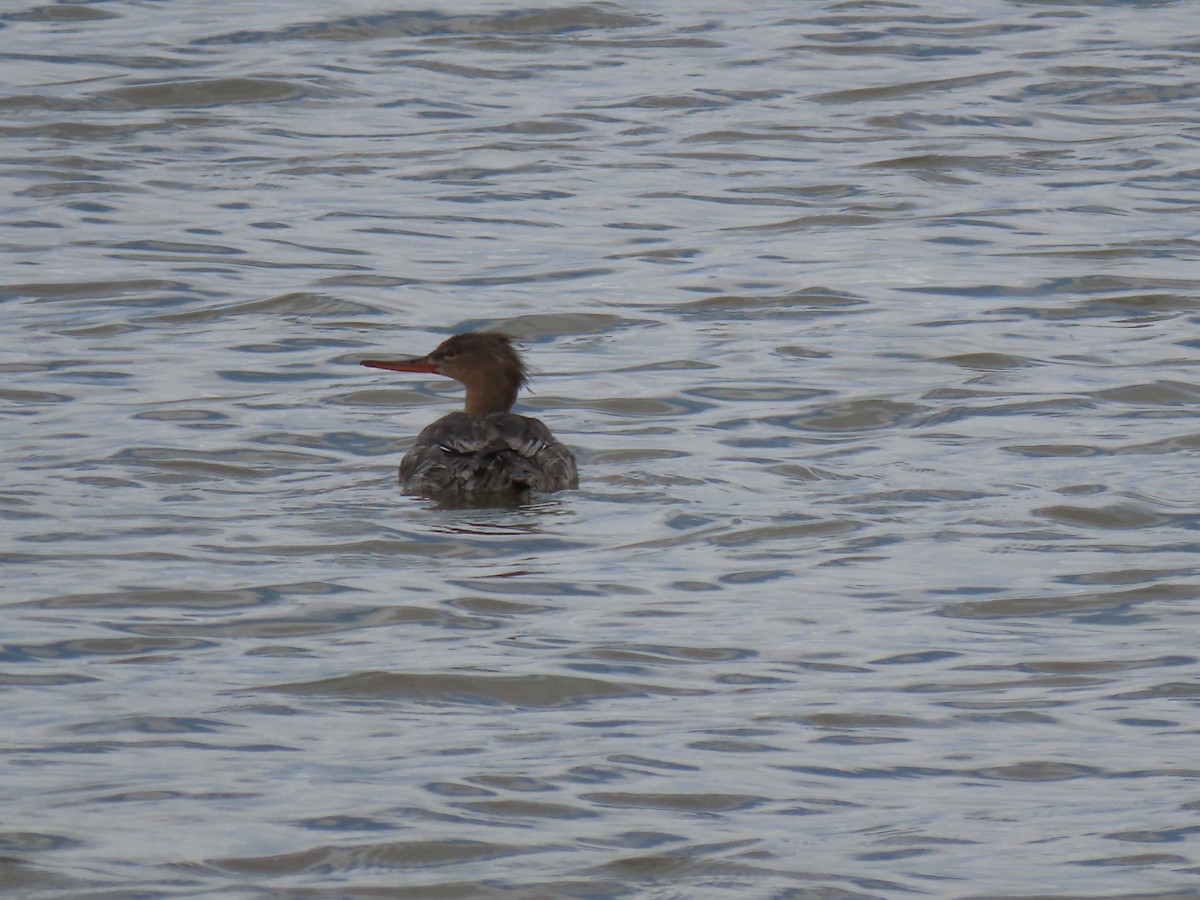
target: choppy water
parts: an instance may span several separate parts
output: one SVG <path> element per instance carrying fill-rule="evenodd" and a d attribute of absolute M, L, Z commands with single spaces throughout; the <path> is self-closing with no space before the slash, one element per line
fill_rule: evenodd
<path fill-rule="evenodd" d="M 0 884 L 23 897 L 797 898 L 1200 897 L 1197 600 L 1200 201 L 1196 8 L 1188 2 L 590 4 L 113 3 L 6 4 L 0 18 L 4 467 Z M 361 356 L 424 352 L 448 333 L 485 325 L 520 335 L 539 374 L 521 409 L 543 417 L 581 456 L 582 487 L 519 510 L 441 509 L 398 492 L 394 468 L 413 433 L 460 401 L 454 384 L 360 369 Z"/>

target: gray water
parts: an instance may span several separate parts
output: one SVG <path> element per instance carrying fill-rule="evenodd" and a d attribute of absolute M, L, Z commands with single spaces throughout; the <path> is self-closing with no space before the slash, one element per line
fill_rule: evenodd
<path fill-rule="evenodd" d="M 0 794 L 0 886 L 27 898 L 1117 898 L 1200 897 L 1200 778 L 1197 535 L 1200 20 L 1191 2 L 756 3 L 432 4 L 111 2 L 4 5 L 0 18 L 0 331 L 4 430 Z M 399 492 L 394 469 L 414 433 L 462 401 L 453 382 L 359 368 L 361 357 L 423 353 L 451 332 L 484 326 L 516 334 L 538 373 L 519 410 L 542 417 L 580 455 L 581 487 L 516 509 L 446 508 Z"/>

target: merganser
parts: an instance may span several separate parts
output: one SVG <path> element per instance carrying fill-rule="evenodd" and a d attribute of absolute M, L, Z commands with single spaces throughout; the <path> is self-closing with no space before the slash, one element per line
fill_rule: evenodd
<path fill-rule="evenodd" d="M 396 361 L 362 359 L 361 365 L 393 371 L 443 374 L 458 381 L 466 387 L 464 410 L 446 415 L 426 427 L 401 462 L 398 475 L 407 492 L 424 496 L 496 494 L 519 494 L 556 491 L 577 486 L 577 463 L 571 450 L 552 436 L 546 425 L 538 419 L 511 413 L 520 389 L 528 384 L 528 370 L 509 336 L 496 332 L 467 332 L 450 337 L 425 357 Z"/>

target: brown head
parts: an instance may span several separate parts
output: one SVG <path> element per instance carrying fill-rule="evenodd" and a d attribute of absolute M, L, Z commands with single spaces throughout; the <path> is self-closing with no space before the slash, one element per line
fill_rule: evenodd
<path fill-rule="evenodd" d="M 510 337 L 497 332 L 467 332 L 450 337 L 426 356 L 402 361 L 362 360 L 361 365 L 395 371 L 436 373 L 453 378 L 466 386 L 465 413 L 478 416 L 511 410 L 520 389 L 528 383 L 527 370 Z"/>

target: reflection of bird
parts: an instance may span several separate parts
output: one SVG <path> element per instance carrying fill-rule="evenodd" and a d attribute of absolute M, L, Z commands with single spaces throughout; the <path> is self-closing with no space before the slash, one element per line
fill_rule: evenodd
<path fill-rule="evenodd" d="M 452 336 L 425 357 L 398 361 L 362 360 L 364 366 L 404 372 L 438 373 L 453 378 L 466 386 L 465 410 L 446 415 L 425 428 L 400 464 L 400 480 L 409 492 L 429 496 L 449 493 L 470 494 L 561 490 L 577 485 L 576 461 L 572 451 L 556 439 L 539 419 L 511 413 L 519 390 L 528 383 L 526 367 L 509 337 L 495 332 L 470 332 Z"/>

